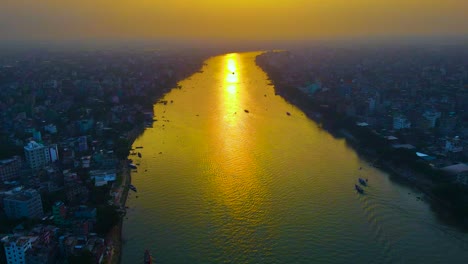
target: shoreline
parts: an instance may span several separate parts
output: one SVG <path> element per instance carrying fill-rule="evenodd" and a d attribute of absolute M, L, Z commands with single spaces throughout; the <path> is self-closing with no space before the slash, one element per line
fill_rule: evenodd
<path fill-rule="evenodd" d="M 116 227 L 118 230 L 118 245 L 119 251 L 118 257 L 116 262 L 112 262 L 117 264 L 121 263 L 122 258 L 123 242 L 123 227 L 124 215 L 120 220 L 118 226 Z M 123 171 L 122 176 L 122 182 L 124 182 L 124 178 L 129 185 L 131 182 L 131 171 L 126 168 L 124 173 Z M 121 204 L 125 209 L 127 199 L 128 197 L 129 188 L 124 187 L 123 194 L 121 198 L 122 200 Z M 124 164 L 123 167 L 126 167 L 126 164 Z M 121 186 L 125 186 L 122 183 Z"/>
<path fill-rule="evenodd" d="M 389 174 L 390 179 L 396 183 L 401 184 L 421 193 L 424 197 L 422 200 L 428 204 L 438 220 L 446 225 L 454 227 L 463 232 L 468 232 L 468 216 L 461 216 L 457 214 L 456 207 L 452 206 L 446 197 L 438 195 L 435 191 L 440 186 L 446 187 L 446 178 L 442 177 L 439 171 L 425 167 L 423 168 L 414 166 L 418 162 L 399 159 L 400 154 L 407 155 L 407 153 L 381 153 L 386 147 L 363 144 L 363 138 L 368 139 L 373 139 L 377 145 L 383 141 L 376 141 L 376 136 L 370 131 L 359 130 L 354 128 L 355 121 L 351 119 L 336 114 L 328 112 L 328 108 L 321 108 L 322 106 L 305 95 L 296 87 L 282 84 L 281 77 L 277 76 L 273 70 L 269 68 L 264 58 L 268 56 L 268 51 L 256 57 L 256 63 L 267 75 L 268 79 L 272 84 L 276 95 L 282 97 L 285 101 L 301 110 L 309 119 L 319 124 L 321 128 L 336 138 L 343 138 L 348 146 L 354 150 L 358 155 L 370 165 L 377 168 Z"/>
<path fill-rule="evenodd" d="M 123 222 L 127 210 L 126 206 L 129 190 L 128 185 L 131 184 L 131 171 L 128 166 L 128 161 L 129 155 L 123 160 L 120 160 L 120 165 L 119 165 L 121 181 L 119 185 L 114 187 L 113 191 L 121 191 L 118 203 L 118 207 L 122 208 L 126 212 L 120 219 L 119 222 L 116 226 L 115 225 L 108 235 L 111 237 L 112 253 L 110 257 L 105 262 L 109 264 L 118 264 L 122 263 L 122 254 L 124 241 L 123 240 Z M 170 92 L 174 89 L 179 89 L 178 84 L 181 81 L 202 70 L 205 64 L 205 62 L 210 56 L 202 60 L 204 61 L 192 72 L 186 73 L 181 76 L 179 80 L 175 80 L 166 86 L 171 88 L 163 88 L 156 94 L 153 100 L 152 108 Z M 129 145 L 129 152 L 134 143 L 145 131 L 144 122 L 126 134 Z M 154 119 L 154 112 L 152 117 Z"/>
<path fill-rule="evenodd" d="M 120 218 L 119 223 L 115 226 L 111 232 L 113 234 L 112 237 L 113 254 L 111 260 L 108 262 L 111 264 L 120 264 L 122 259 L 123 242 L 123 224 L 124 218 L 126 214 L 126 204 L 128 196 L 129 190 L 128 185 L 131 184 L 131 171 L 128 166 L 128 156 L 127 159 L 120 161 L 120 172 L 121 182 L 119 186 L 115 187 L 116 189 L 121 191 L 118 203 L 118 206 L 125 211 L 125 214 Z M 135 128 L 129 132 L 127 136 L 130 146 L 132 146 L 136 140 L 143 134 L 145 130 L 144 127 L 140 126 Z M 118 249 L 115 253 L 116 244 Z"/>

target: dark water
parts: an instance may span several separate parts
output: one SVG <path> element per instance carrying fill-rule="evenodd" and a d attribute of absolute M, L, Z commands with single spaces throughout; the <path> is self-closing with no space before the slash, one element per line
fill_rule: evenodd
<path fill-rule="evenodd" d="M 135 142 L 134 146 L 143 146 L 142 157 L 131 156 L 139 165 L 138 172 L 132 174 L 132 181 L 139 191 L 129 195 L 127 218 L 124 223 L 124 238 L 123 263 L 142 263 L 144 249 L 150 249 L 156 263 L 450 263 L 468 263 L 468 236 L 438 223 L 427 204 L 417 199 L 420 194 L 391 182 L 386 174 L 370 166 L 341 140 L 334 138 L 304 116 L 302 112 L 274 94 L 273 87 L 268 85 L 267 75 L 253 63 L 257 52 L 219 56 L 208 60 L 204 70 L 179 83 L 183 89 L 175 89 L 164 98 L 172 103 L 155 105 L 155 114 L 158 121 Z M 360 195 L 353 189 L 358 177 L 369 178 L 369 186 L 365 188 L 365 195 Z"/>

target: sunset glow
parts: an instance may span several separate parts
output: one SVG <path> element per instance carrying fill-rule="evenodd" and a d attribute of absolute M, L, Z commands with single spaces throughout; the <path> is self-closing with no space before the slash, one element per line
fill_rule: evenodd
<path fill-rule="evenodd" d="M 128 0 L 116 1 L 105 0 L 97 1 L 92 0 L 70 1 L 42 0 L 12 1 L 6 0 L 0 9 L 0 34 L 4 40 L 30 40 L 123 39 L 143 39 L 152 40 L 157 39 L 214 40 L 268 40 L 337 38 L 420 35 L 464 35 L 468 30 L 468 19 L 466 15 L 468 8 L 468 1 L 460 0 L 404 0 L 382 1 L 358 0 L 349 1 L 333 0 L 277 0 L 273 1 L 257 0 L 220 1 L 216 0 L 203 0 L 191 1 L 187 0 L 153 1 L 149 0 L 133 1 Z"/>

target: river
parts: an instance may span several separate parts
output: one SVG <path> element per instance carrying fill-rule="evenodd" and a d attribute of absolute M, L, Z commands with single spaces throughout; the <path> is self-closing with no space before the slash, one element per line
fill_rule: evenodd
<path fill-rule="evenodd" d="M 164 97 L 168 104 L 154 104 L 156 123 L 133 143 L 142 157 L 130 156 L 138 166 L 138 171 L 132 173 L 132 182 L 139 191 L 130 193 L 127 203 L 129 207 L 124 222 L 122 264 L 142 263 L 144 250 L 150 250 L 155 263 L 430 263 L 466 263 L 468 259 L 468 236 L 438 221 L 427 203 L 417 198 L 422 194 L 391 181 L 388 175 L 365 162 L 341 139 L 335 138 L 309 119 L 298 109 L 276 96 L 265 72 L 255 65 L 255 56 L 260 53 L 233 53 L 208 59 L 202 71 L 180 82 L 180 89 L 175 88 Z M 353 189 L 359 177 L 369 179 L 363 196 Z"/>

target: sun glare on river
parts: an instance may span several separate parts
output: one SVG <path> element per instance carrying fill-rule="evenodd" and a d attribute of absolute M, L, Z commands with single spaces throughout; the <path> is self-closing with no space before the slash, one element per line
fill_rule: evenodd
<path fill-rule="evenodd" d="M 231 115 L 236 112 L 239 104 L 238 99 L 239 78 L 238 61 L 238 54 L 233 53 L 226 55 L 225 74 L 223 86 L 224 91 L 224 95 L 223 102 L 224 100 L 225 110 L 226 114 Z M 231 119 L 227 121 L 232 124 Z"/>

